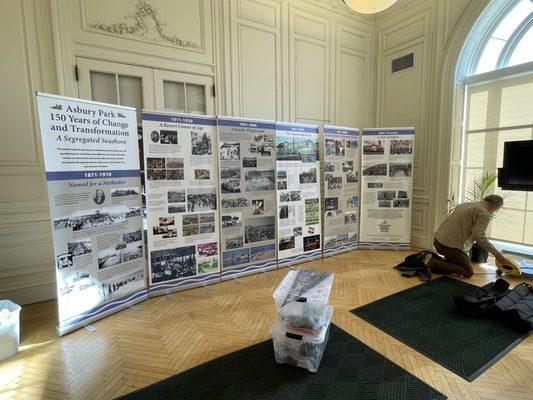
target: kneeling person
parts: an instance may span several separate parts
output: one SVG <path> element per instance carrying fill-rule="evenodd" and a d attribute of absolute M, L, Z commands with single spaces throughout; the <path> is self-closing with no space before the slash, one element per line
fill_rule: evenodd
<path fill-rule="evenodd" d="M 492 213 L 498 211 L 503 205 L 503 197 L 496 195 L 488 195 L 483 201 L 459 204 L 443 223 L 439 227 L 434 234 L 434 247 L 444 258 L 431 257 L 426 263 L 433 273 L 444 274 L 455 274 L 468 278 L 473 275 L 473 269 L 467 252 L 471 247 L 474 241 L 484 249 L 495 256 L 497 262 L 505 262 L 505 257 L 489 242 L 485 232 L 490 221 Z"/>

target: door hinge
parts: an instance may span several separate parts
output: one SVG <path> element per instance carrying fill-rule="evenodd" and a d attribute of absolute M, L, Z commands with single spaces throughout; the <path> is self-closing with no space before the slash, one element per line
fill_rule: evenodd
<path fill-rule="evenodd" d="M 77 63 L 74 67 L 75 80 L 78 81 L 79 81 L 79 71 Z"/>
<path fill-rule="evenodd" d="M 214 83 L 212 86 L 212 96 L 215 97 L 216 97 L 216 87 Z"/>

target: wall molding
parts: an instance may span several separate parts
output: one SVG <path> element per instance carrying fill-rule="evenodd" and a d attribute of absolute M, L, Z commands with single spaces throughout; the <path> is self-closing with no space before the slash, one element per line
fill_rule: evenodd
<path fill-rule="evenodd" d="M 203 46 L 195 42 L 177 37 L 178 36 L 167 33 L 166 30 L 167 24 L 161 21 L 159 17 L 159 11 L 147 0 L 137 0 L 133 11 L 127 14 L 122 17 L 123 21 L 114 23 L 104 23 L 98 22 L 87 24 L 88 28 L 114 35 L 125 37 L 129 35 L 135 36 L 149 42 L 161 44 L 161 42 L 178 47 L 189 49 L 199 49 Z M 146 18 L 150 20 L 154 23 L 154 29 L 157 37 L 150 36 L 150 30 L 145 22 Z"/>
<path fill-rule="evenodd" d="M 390 7 L 378 13 L 377 12 L 377 17 L 382 19 L 386 19 L 394 16 L 408 8 L 412 7 L 425 0 L 399 0 Z"/>
<path fill-rule="evenodd" d="M 462 119 L 462 115 L 458 116 L 457 112 L 462 112 L 462 108 L 457 111 L 456 98 L 461 89 L 460 84 L 456 79 L 459 59 L 465 43 L 476 22 L 490 0 L 471 1 L 461 14 L 457 23 L 453 25 L 453 30 L 450 34 L 443 51 L 441 61 L 436 63 L 436 76 L 441 78 L 435 82 L 434 93 L 441 93 L 434 107 L 434 124 L 430 128 L 437 132 L 433 154 L 433 159 L 437 160 L 436 164 L 438 173 L 432 181 L 433 185 L 431 189 L 433 201 L 430 208 L 431 215 L 430 228 L 434 229 L 441 223 L 446 214 L 448 205 L 446 200 L 451 194 L 453 186 L 451 179 L 453 160 L 453 146 L 455 127 L 457 127 L 456 118 Z"/>

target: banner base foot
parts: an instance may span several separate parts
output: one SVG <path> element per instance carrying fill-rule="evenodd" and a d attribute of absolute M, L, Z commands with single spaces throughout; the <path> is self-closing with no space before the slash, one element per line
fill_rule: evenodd
<path fill-rule="evenodd" d="M 96 331 L 96 328 L 92 325 L 87 325 L 83 327 L 89 332 L 93 332 Z"/>

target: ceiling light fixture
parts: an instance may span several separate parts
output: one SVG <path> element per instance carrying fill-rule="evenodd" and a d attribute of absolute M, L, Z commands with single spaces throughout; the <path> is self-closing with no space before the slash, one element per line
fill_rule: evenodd
<path fill-rule="evenodd" d="M 398 0 L 343 0 L 344 3 L 351 9 L 357 12 L 365 14 L 371 14 L 379 12 L 384 10 L 388 8 L 394 4 Z"/>

